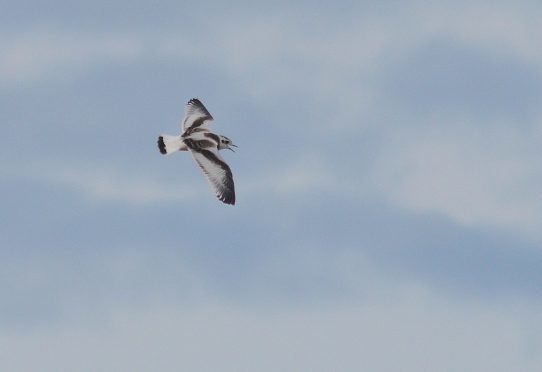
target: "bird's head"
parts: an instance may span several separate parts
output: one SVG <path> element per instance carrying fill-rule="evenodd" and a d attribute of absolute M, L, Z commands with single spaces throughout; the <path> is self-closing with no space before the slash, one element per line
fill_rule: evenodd
<path fill-rule="evenodd" d="M 220 141 L 218 145 L 218 149 L 220 150 L 224 149 L 228 149 L 234 152 L 236 152 L 230 147 L 236 147 L 238 146 L 234 145 L 232 141 L 228 138 L 222 135 L 220 135 Z"/>

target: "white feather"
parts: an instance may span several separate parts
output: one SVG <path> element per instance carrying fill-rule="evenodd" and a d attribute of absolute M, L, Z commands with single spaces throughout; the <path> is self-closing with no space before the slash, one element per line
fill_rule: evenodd
<path fill-rule="evenodd" d="M 181 136 L 177 136 L 164 134 L 160 136 L 158 141 L 159 147 L 164 154 L 170 154 L 177 151 L 187 151 L 187 146 L 183 142 Z M 161 146 L 160 141 L 163 143 L 163 147 Z M 165 152 L 162 151 L 163 148 Z"/>

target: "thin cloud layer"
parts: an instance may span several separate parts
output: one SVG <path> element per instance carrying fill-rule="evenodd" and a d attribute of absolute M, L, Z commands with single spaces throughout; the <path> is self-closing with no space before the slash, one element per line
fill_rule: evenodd
<path fill-rule="evenodd" d="M 391 137 L 393 148 L 385 147 L 376 161 L 372 173 L 376 192 L 381 196 L 406 208 L 422 212 L 440 212 L 465 225 L 494 226 L 540 238 L 539 218 L 542 214 L 542 200 L 538 191 L 542 183 L 539 162 L 535 160 L 540 154 L 538 147 L 540 136 L 529 136 L 528 132 L 492 123 L 485 127 L 474 127 L 469 123 L 450 123 L 444 130 L 436 130 L 428 126 L 412 132 L 401 131 Z"/>
<path fill-rule="evenodd" d="M 2 55 L 0 59 L 0 80 L 9 83 L 31 83 L 40 82 L 45 79 L 65 78 L 67 72 L 85 70 L 104 63 L 119 62 L 126 62 L 142 56 L 143 48 L 139 40 L 121 35 L 106 34 L 102 35 L 74 34 L 66 32 L 60 32 L 54 33 L 42 30 L 38 30 L 10 38 L 4 37 L 3 42 L 4 46 Z"/>
<path fill-rule="evenodd" d="M 372 301 L 371 305 L 337 306 L 322 308 L 241 307 L 225 303 L 210 302 L 194 307 L 171 304 L 136 309 L 119 308 L 104 321 L 67 322 L 57 327 L 46 327 L 18 332 L 3 332 L 0 338 L 8 347 L 1 352 L 3 366 L 8 369 L 53 371 L 61 369 L 83 369 L 88 367 L 88 359 L 92 359 L 93 368 L 106 370 L 114 366 L 119 370 L 142 371 L 155 368 L 166 371 L 181 369 L 196 371 L 251 371 L 255 368 L 262 371 L 297 371 L 302 370 L 325 371 L 338 368 L 344 371 L 354 371 L 365 368 L 375 371 L 416 371 L 435 368 L 468 371 L 490 370 L 503 372 L 512 369 L 535 371 L 542 366 L 541 356 L 534 351 L 538 348 L 539 337 L 531 324 L 541 320 L 521 304 L 514 304 L 504 307 L 475 303 L 457 303 L 429 296 L 412 290 L 398 298 L 386 301 Z M 26 358 L 29 352 L 34 358 Z"/>
<path fill-rule="evenodd" d="M 13 4 L 14 18 L 0 15 L 5 32 L 0 60 L 0 114 L 4 127 L 0 172 L 3 201 L 0 230 L 0 319 L 1 329 L 0 370 L 112 369 L 121 370 L 332 370 L 415 371 L 431 369 L 478 371 L 540 370 L 540 286 L 542 282 L 539 222 L 542 218 L 540 142 L 542 55 L 539 46 L 539 4 L 482 1 L 396 4 L 366 1 L 354 6 L 340 1 L 328 7 L 302 3 L 254 5 L 239 3 L 192 4 L 189 9 L 175 2 L 91 3 L 74 6 L 58 0 L 53 12 L 39 5 L 22 13 L 21 4 Z M 225 154 L 233 170 L 239 201 L 233 209 L 219 206 L 188 153 L 163 158 L 156 149 L 156 135 L 177 130 L 186 100 L 201 97 L 215 118 L 215 129 L 241 146 L 236 154 Z"/>

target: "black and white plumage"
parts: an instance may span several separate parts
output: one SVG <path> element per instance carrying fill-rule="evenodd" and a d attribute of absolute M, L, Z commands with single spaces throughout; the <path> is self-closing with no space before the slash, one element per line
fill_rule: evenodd
<path fill-rule="evenodd" d="M 219 153 L 219 150 L 225 149 L 229 149 L 233 151 L 232 146 L 236 147 L 231 140 L 224 136 L 215 134 L 210 131 L 210 126 L 213 121 L 212 116 L 199 99 L 193 98 L 186 103 L 185 116 L 182 123 L 182 134 L 177 136 L 169 135 L 161 135 L 158 139 L 158 148 L 162 154 L 170 154 L 177 151 L 190 151 L 194 159 L 208 179 L 209 183 L 219 199 L 224 203 L 234 205 L 235 203 L 235 193 L 233 176 L 230 168 Z"/>

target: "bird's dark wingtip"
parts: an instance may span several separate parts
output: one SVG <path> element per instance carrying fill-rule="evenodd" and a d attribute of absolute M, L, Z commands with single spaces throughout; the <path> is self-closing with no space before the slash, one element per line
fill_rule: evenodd
<path fill-rule="evenodd" d="M 235 194 L 231 195 L 217 195 L 218 199 L 225 204 L 231 205 L 235 205 Z"/>

